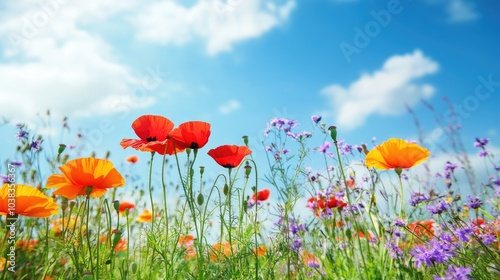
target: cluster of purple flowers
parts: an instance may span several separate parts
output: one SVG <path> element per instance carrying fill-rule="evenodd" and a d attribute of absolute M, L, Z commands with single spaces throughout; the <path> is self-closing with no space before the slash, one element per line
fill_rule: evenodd
<path fill-rule="evenodd" d="M 339 140 L 338 143 L 339 149 L 339 153 L 342 155 L 347 155 L 352 154 L 353 146 L 348 144 L 346 144 L 344 140 Z"/>
<path fill-rule="evenodd" d="M 302 246 L 302 237 L 303 233 L 307 232 L 307 227 L 302 223 L 293 218 L 288 218 L 288 225 L 285 225 L 282 216 L 279 216 L 278 220 L 274 223 L 280 230 L 282 232 L 291 239 L 290 249 L 297 253 Z"/>
<path fill-rule="evenodd" d="M 22 123 L 20 123 L 16 125 L 16 126 L 18 130 L 15 136 L 17 140 L 17 141 L 21 141 L 23 143 L 27 143 L 24 141 L 29 141 L 29 132 L 30 131 L 26 130 L 26 125 Z M 38 152 L 41 148 L 41 144 L 42 140 L 38 139 L 33 141 L 29 144 L 30 149 L 34 152 Z"/>
<path fill-rule="evenodd" d="M 445 211 L 450 207 L 450 205 L 444 201 L 440 200 L 440 201 L 430 204 L 427 205 L 427 210 L 432 214 L 440 214 Z"/>
<path fill-rule="evenodd" d="M 411 195 L 410 201 L 409 202 L 411 206 L 414 206 L 422 202 L 425 202 L 430 200 L 430 196 L 424 194 L 419 192 L 413 192 Z"/>
<path fill-rule="evenodd" d="M 273 128 L 279 131 L 284 131 L 287 136 L 295 140 L 311 137 L 313 135 L 309 132 L 305 131 L 298 133 L 294 133 L 291 131 L 293 127 L 294 128 L 298 126 L 298 125 L 297 121 L 284 118 L 273 118 L 267 125 L 266 129 L 264 133 L 265 137 L 267 137 Z"/>
<path fill-rule="evenodd" d="M 478 157 L 484 157 L 488 155 L 489 153 L 486 149 L 487 144 L 488 146 L 489 140 L 488 138 L 476 138 L 476 141 L 474 142 L 474 146 L 481 149 L 481 150 L 478 155 L 480 156 Z"/>
<path fill-rule="evenodd" d="M 469 208 L 474 209 L 480 208 L 482 204 L 483 204 L 481 200 L 476 196 L 468 196 L 467 198 L 468 202 L 466 204 Z"/>
<path fill-rule="evenodd" d="M 445 179 L 445 181 L 447 188 L 450 188 L 451 186 L 452 176 L 454 172 L 454 170 L 458 168 L 458 167 L 459 166 L 454 164 L 449 161 L 447 161 L 444 167 L 444 173 L 437 173 L 436 172 L 435 177 L 440 177 Z"/>
<path fill-rule="evenodd" d="M 470 280 L 473 279 L 469 277 L 471 273 L 471 268 L 469 267 L 457 267 L 453 265 L 450 265 L 444 277 L 436 276 L 434 276 L 434 280 Z"/>
<path fill-rule="evenodd" d="M 456 254 L 453 252 L 454 246 L 450 243 L 444 240 L 440 240 L 437 238 L 433 238 L 427 243 L 423 245 L 418 245 L 413 248 L 410 253 L 415 259 L 415 265 L 418 269 L 423 265 L 430 267 L 438 263 L 444 263 Z"/>

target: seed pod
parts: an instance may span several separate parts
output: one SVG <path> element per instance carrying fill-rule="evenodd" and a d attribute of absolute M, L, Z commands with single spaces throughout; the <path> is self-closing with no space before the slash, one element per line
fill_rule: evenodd
<path fill-rule="evenodd" d="M 202 193 L 199 193 L 197 197 L 197 201 L 198 205 L 202 206 L 200 205 L 202 205 L 204 201 L 204 197 Z"/>

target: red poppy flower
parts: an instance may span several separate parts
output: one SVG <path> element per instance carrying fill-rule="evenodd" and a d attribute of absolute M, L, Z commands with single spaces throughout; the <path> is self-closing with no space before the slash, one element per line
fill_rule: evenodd
<path fill-rule="evenodd" d="M 252 153 L 252 152 L 249 148 L 245 146 L 227 145 L 223 145 L 209 151 L 208 153 L 217 163 L 223 167 L 228 168 L 233 168 L 238 166 L 246 156 Z"/>
<path fill-rule="evenodd" d="M 167 154 L 171 155 L 175 153 L 172 143 L 167 137 L 174 127 L 173 122 L 166 118 L 161 116 L 151 115 L 143 115 L 135 120 L 132 124 L 132 127 L 136 134 L 141 139 L 124 139 L 119 143 L 124 149 L 130 147 L 140 151 L 151 152 L 156 152 L 162 155 Z M 178 151 L 183 150 L 178 147 Z"/>
<path fill-rule="evenodd" d="M 125 209 L 129 209 L 129 211 L 135 207 L 135 204 L 130 202 L 125 201 L 121 201 L 123 202 L 120 202 L 119 207 L 118 209 L 120 213 L 123 213 L 127 210 Z"/>
<path fill-rule="evenodd" d="M 348 204 L 343 201 L 339 199 L 338 200 L 335 196 L 331 196 L 327 199 L 323 197 L 312 197 L 308 199 L 307 203 L 307 207 L 314 211 L 316 216 L 319 217 L 322 212 L 326 214 L 327 213 L 326 209 L 339 208 L 337 209 L 342 210 Z"/>
<path fill-rule="evenodd" d="M 168 136 L 175 144 L 176 149 L 184 149 L 188 148 L 195 149 L 199 149 L 205 146 L 211 133 L 210 129 L 211 125 L 208 123 L 200 121 L 192 121 L 183 123 L 177 128 L 172 131 Z"/>
<path fill-rule="evenodd" d="M 257 195 L 253 194 L 252 196 L 252 200 L 255 201 L 264 201 L 268 199 L 270 195 L 270 190 L 268 189 L 264 189 L 262 190 L 257 192 Z"/>
<path fill-rule="evenodd" d="M 127 157 L 126 162 L 134 164 L 138 162 L 138 156 L 136 155 L 130 155 L 132 156 Z"/>

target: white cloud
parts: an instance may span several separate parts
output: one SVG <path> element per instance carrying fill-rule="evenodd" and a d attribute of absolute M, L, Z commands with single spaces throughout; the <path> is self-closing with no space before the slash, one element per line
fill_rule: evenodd
<path fill-rule="evenodd" d="M 419 49 L 412 53 L 392 56 L 385 62 L 381 69 L 376 71 L 371 74 L 364 74 L 357 80 L 353 82 L 347 87 L 336 84 L 330 85 L 324 88 L 322 92 L 329 100 L 336 119 L 337 124 L 345 129 L 353 129 L 364 124 L 366 119 L 373 114 L 391 116 L 398 115 L 404 112 L 407 105 L 411 107 L 421 99 L 427 99 L 432 96 L 435 90 L 434 87 L 428 84 L 420 84 L 416 83 L 417 79 L 427 75 L 435 73 L 438 69 L 438 64 L 429 58 L 425 57 Z"/>
<path fill-rule="evenodd" d="M 446 10 L 449 16 L 448 20 L 451 22 L 463 22 L 477 20 L 481 15 L 476 11 L 474 3 L 472 1 L 462 0 L 451 0 L 447 5 Z"/>
<path fill-rule="evenodd" d="M 222 114 L 228 114 L 235 111 L 241 107 L 241 105 L 239 101 L 235 100 L 231 100 L 227 102 L 219 107 L 219 112 Z"/>
<path fill-rule="evenodd" d="M 162 44 L 174 44 L 181 45 L 194 40 L 202 40 L 206 42 L 206 50 L 208 54 L 213 55 L 225 51 L 229 51 L 235 43 L 261 36 L 287 19 L 295 6 L 295 0 L 290 0 L 279 6 L 270 1 L 264 0 L 241 0 L 233 1 L 211 0 L 198 0 L 194 5 L 187 7 L 173 0 L 163 0 L 144 7 L 137 16 L 132 19 L 132 23 L 137 27 L 137 39 Z"/>
<path fill-rule="evenodd" d="M 0 83 L 2 87 L 0 94 L 0 102 L 3 106 L 1 114 L 15 121 L 28 121 L 35 118 L 37 113 L 50 109 L 56 115 L 101 115 L 123 110 L 147 106 L 153 103 L 153 98 L 139 94 L 139 89 L 152 83 L 145 84 L 144 79 L 139 80 L 128 66 L 120 63 L 113 55 L 113 47 L 103 40 L 80 26 L 94 24 L 115 14 L 130 8 L 130 4 L 116 3 L 110 0 L 94 2 L 52 0 L 44 2 L 34 1 L 28 2 L 10 2 L 0 16 L 3 23 L 0 27 L 0 35 L 4 40 L 4 60 L 0 65 Z"/>

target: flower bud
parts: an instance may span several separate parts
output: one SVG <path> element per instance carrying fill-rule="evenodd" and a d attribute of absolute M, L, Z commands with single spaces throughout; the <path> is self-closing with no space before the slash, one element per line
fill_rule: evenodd
<path fill-rule="evenodd" d="M 242 137 L 243 141 L 246 146 L 248 146 L 248 135 L 247 137 L 246 135 Z"/>
<path fill-rule="evenodd" d="M 66 145 L 64 144 L 59 144 L 58 153 L 59 155 L 62 154 L 66 147 Z"/>
<path fill-rule="evenodd" d="M 122 232 L 120 230 L 116 229 L 113 232 L 112 248 L 114 249 L 120 240 L 121 236 L 122 236 Z"/>
<path fill-rule="evenodd" d="M 251 166 L 247 164 L 247 166 L 246 164 L 244 168 L 245 170 L 245 175 L 247 179 L 251 173 L 252 169 L 252 168 Z"/>
<path fill-rule="evenodd" d="M 113 208 L 116 209 L 114 210 L 118 212 L 119 211 L 119 207 L 120 203 L 118 200 L 114 200 L 113 203 Z"/>
<path fill-rule="evenodd" d="M 204 173 L 205 167 L 204 166 L 200 166 L 199 168 L 200 170 L 200 175 L 203 175 Z"/>
<path fill-rule="evenodd" d="M 203 205 L 204 199 L 204 197 L 202 193 L 199 193 L 197 197 L 197 202 L 199 206 Z"/>
<path fill-rule="evenodd" d="M 331 126 L 327 129 L 330 131 L 330 135 L 332 139 L 334 142 L 335 144 L 337 141 L 337 130 L 336 126 Z"/>
<path fill-rule="evenodd" d="M 223 194 L 227 196 L 229 191 L 229 188 L 227 184 L 224 184 L 223 189 Z"/>

